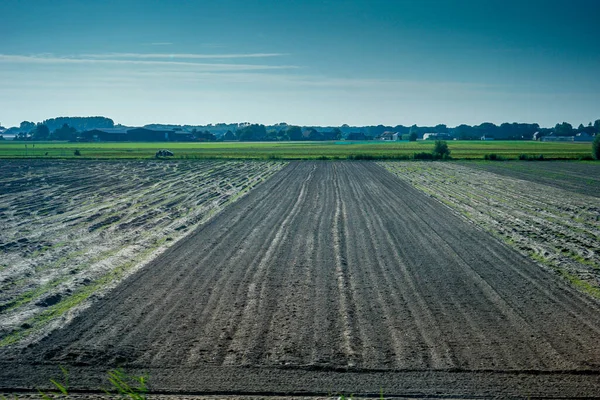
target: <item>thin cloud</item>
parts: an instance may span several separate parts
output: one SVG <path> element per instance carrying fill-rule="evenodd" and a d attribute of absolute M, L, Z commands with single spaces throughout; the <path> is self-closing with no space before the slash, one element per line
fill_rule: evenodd
<path fill-rule="evenodd" d="M 101 59 L 121 58 L 130 59 L 232 59 L 255 58 L 260 58 L 279 57 L 289 55 L 285 53 L 251 53 L 229 54 L 207 54 L 185 53 L 176 53 L 172 54 L 162 53 L 103 53 L 101 54 L 83 54 L 82 57 Z"/>
<path fill-rule="evenodd" d="M 153 42 L 151 43 L 150 44 L 150 45 L 155 46 L 166 46 L 174 44 L 171 42 Z"/>
<path fill-rule="evenodd" d="M 42 56 L 26 56 L 18 55 L 0 54 L 0 63 L 42 64 L 68 64 L 117 65 L 132 65 L 166 67 L 185 67 L 208 71 L 232 71 L 255 70 L 272 70 L 295 69 L 300 67 L 293 65 L 276 65 L 254 64 L 214 63 L 204 63 L 187 61 L 161 60 L 133 59 L 101 58 L 87 57 L 60 57 L 44 55 Z"/>

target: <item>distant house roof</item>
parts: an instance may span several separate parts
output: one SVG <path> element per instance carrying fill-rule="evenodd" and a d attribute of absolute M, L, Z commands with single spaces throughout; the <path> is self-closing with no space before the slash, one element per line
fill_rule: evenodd
<path fill-rule="evenodd" d="M 393 139 L 395 133 L 390 131 L 385 131 L 377 138 L 382 139 L 386 139 L 390 140 Z"/>
<path fill-rule="evenodd" d="M 135 130 L 133 129 L 139 130 L 143 130 L 157 132 L 163 133 L 166 132 L 173 132 L 175 131 L 174 127 L 173 129 L 161 128 L 153 128 L 142 127 L 138 128 L 131 128 L 128 130 Z"/>
<path fill-rule="evenodd" d="M 127 134 L 128 130 L 132 129 L 130 128 L 96 128 L 88 131 L 89 132 L 95 132 L 93 131 L 109 134 Z"/>

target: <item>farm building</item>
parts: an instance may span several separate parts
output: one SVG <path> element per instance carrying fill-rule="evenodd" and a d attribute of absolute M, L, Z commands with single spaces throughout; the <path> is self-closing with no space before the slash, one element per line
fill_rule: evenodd
<path fill-rule="evenodd" d="M 573 136 L 555 136 L 551 134 L 552 135 L 545 136 L 541 138 L 542 143 L 543 142 L 571 142 L 575 141 Z"/>
<path fill-rule="evenodd" d="M 378 135 L 377 140 L 386 141 L 395 141 L 400 140 L 398 139 L 402 137 L 396 132 L 386 131 L 379 136 Z"/>
<path fill-rule="evenodd" d="M 581 132 L 577 134 L 576 134 L 574 138 L 574 141 L 579 142 L 591 142 L 594 140 L 594 136 L 589 134 L 585 132 Z"/>
<path fill-rule="evenodd" d="M 117 141 L 162 141 L 185 140 L 192 139 L 191 135 L 171 130 L 144 128 L 97 128 L 82 133 L 81 136 L 85 141 L 108 141 L 112 142 Z"/>
<path fill-rule="evenodd" d="M 170 140 L 170 135 L 174 134 L 173 130 L 158 129 L 144 128 L 133 128 L 128 131 L 128 140 L 135 141 L 166 141 Z"/>
<path fill-rule="evenodd" d="M 93 129 L 88 131 L 82 132 L 81 137 L 87 141 L 124 141 L 128 140 L 128 128 L 103 128 L 101 129 Z"/>

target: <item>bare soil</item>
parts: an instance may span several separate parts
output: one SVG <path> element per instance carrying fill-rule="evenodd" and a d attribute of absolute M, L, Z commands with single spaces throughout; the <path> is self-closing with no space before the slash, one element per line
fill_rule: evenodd
<path fill-rule="evenodd" d="M 2 254 L 0 269 L 0 346 L 19 341 L 26 343 L 37 339 L 54 327 L 62 325 L 80 309 L 165 249 L 190 232 L 201 223 L 282 167 L 282 163 L 204 162 L 70 162 L 27 161 L 2 161 L 2 175 L 0 179 L 0 247 Z"/>
<path fill-rule="evenodd" d="M 562 184 L 547 185 L 505 175 L 482 171 L 479 164 L 458 165 L 453 163 L 384 163 L 383 165 L 400 178 L 445 204 L 462 216 L 537 262 L 543 267 L 550 269 L 590 295 L 600 298 L 600 205 L 597 198 L 571 191 L 559 188 Z M 588 176 L 595 181 L 596 165 L 579 163 L 529 163 L 520 163 L 533 165 L 531 175 L 536 176 L 548 168 L 547 173 L 553 174 L 557 166 L 563 166 L 566 174 L 570 171 L 576 171 L 581 176 Z M 585 167 L 589 169 L 586 175 Z"/>
<path fill-rule="evenodd" d="M 463 163 L 467 166 L 501 175 L 542 184 L 573 192 L 596 197 L 600 197 L 600 163 L 594 162 L 580 162 L 558 161 L 535 162 L 523 161 L 507 161 L 505 162 L 475 162 Z"/>
<path fill-rule="evenodd" d="M 600 308 L 597 303 L 430 197 L 375 164 L 366 162 L 294 162 L 131 276 L 63 328 L 27 348 L 4 348 L 0 353 L 0 382 L 3 389 L 49 387 L 48 378 L 60 376 L 59 365 L 69 368 L 73 388 L 96 391 L 105 384 L 105 370 L 120 366 L 132 374 L 148 373 L 154 393 L 190 395 L 323 395 L 337 393 L 376 396 L 382 391 L 387 396 L 463 398 L 592 397 L 600 393 Z"/>

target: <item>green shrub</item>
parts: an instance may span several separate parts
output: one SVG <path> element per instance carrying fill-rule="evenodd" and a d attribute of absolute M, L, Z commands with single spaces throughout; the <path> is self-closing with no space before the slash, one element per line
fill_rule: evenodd
<path fill-rule="evenodd" d="M 414 153 L 413 158 L 413 159 L 418 160 L 432 160 L 434 159 L 434 155 L 431 153 L 421 152 L 419 153 Z"/>
<path fill-rule="evenodd" d="M 594 140 L 592 144 L 592 155 L 595 160 L 600 160 L 600 133 L 597 133 Z"/>
<path fill-rule="evenodd" d="M 381 157 L 377 157 L 373 155 L 367 154 L 350 154 L 347 158 L 350 160 L 369 160 L 384 159 Z"/>
<path fill-rule="evenodd" d="M 433 156 L 433 158 L 438 159 L 449 159 L 450 157 L 450 151 L 446 142 L 447 141 L 440 140 L 436 140 L 435 143 L 434 148 L 432 152 Z"/>
<path fill-rule="evenodd" d="M 506 158 L 500 155 L 498 155 L 494 153 L 489 153 L 491 154 L 485 154 L 484 157 L 485 160 L 494 161 L 502 161 L 506 160 Z M 520 155 L 518 159 L 522 159 Z M 529 158 L 524 158 L 527 159 Z M 526 155 L 525 157 L 527 157 Z"/>

